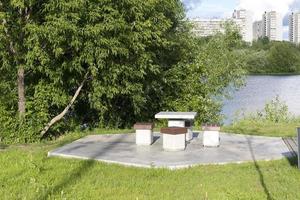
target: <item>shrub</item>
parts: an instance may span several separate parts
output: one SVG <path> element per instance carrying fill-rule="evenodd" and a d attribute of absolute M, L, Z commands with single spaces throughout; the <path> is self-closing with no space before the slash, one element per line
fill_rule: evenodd
<path fill-rule="evenodd" d="M 290 113 L 288 107 L 285 102 L 280 99 L 278 95 L 275 98 L 270 101 L 266 103 L 263 109 L 256 112 L 255 113 L 245 114 L 245 112 L 239 113 L 236 114 L 239 115 L 235 117 L 234 123 L 238 123 L 242 121 L 264 122 L 279 123 L 283 123 L 294 122 L 297 120 L 295 116 Z"/>
<path fill-rule="evenodd" d="M 268 103 L 266 104 L 264 110 L 265 116 L 265 120 L 272 122 L 278 123 L 281 122 L 287 122 L 289 119 L 290 114 L 288 110 L 288 106 L 283 102 L 280 101 L 279 96 L 276 96 L 276 98 L 272 100 Z"/>

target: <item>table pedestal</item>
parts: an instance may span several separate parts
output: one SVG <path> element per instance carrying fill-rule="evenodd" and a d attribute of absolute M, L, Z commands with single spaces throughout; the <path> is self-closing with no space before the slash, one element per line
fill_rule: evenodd
<path fill-rule="evenodd" d="M 193 134 L 192 125 L 191 125 L 188 127 L 186 127 L 186 120 L 169 120 L 168 123 L 168 127 L 185 127 L 187 128 L 186 141 L 189 141 L 193 139 Z M 192 124 L 191 122 L 190 124 Z"/>

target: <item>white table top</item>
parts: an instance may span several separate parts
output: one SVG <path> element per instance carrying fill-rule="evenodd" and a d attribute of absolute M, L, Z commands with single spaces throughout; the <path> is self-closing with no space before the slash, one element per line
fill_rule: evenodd
<path fill-rule="evenodd" d="M 160 112 L 155 115 L 156 120 L 157 119 L 177 119 L 190 120 L 194 120 L 197 115 L 197 112 Z"/>

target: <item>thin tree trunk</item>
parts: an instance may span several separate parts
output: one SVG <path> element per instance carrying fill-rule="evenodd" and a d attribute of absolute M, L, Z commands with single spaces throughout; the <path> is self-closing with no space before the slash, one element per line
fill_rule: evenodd
<path fill-rule="evenodd" d="M 25 90 L 24 77 L 25 79 L 24 71 L 24 67 L 22 66 L 20 66 L 18 70 L 17 85 L 18 83 L 18 110 L 20 118 L 23 118 L 25 115 L 25 105 L 26 101 L 25 96 Z"/>
<path fill-rule="evenodd" d="M 60 114 L 55 117 L 45 126 L 40 135 L 41 138 L 45 135 L 52 126 L 59 121 L 67 114 L 69 110 L 72 106 L 79 95 L 85 83 L 88 78 L 88 74 L 87 72 L 84 79 L 76 91 L 73 97 L 69 103 L 66 107 Z"/>

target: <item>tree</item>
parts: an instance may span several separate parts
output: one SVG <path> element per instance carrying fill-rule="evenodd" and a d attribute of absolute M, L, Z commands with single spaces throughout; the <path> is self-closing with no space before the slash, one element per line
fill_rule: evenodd
<path fill-rule="evenodd" d="M 270 63 L 270 67 L 274 69 L 272 70 L 275 72 L 291 73 L 296 72 L 299 70 L 299 59 L 300 53 L 294 45 L 287 42 L 275 42 L 270 49 L 269 53 L 268 54 L 268 58 Z"/>
<path fill-rule="evenodd" d="M 13 1 L 9 0 L 4 0 L 0 2 L 0 20 L 1 24 L 0 29 L 0 41 L 2 44 L 0 51 L 1 65 L 2 70 L 5 69 L 10 73 L 16 72 L 17 79 L 18 103 L 18 109 L 19 115 L 22 119 L 25 115 L 26 108 L 25 85 L 25 78 L 27 67 L 27 63 L 28 47 L 26 46 L 26 42 L 30 37 L 28 34 L 28 29 L 32 23 L 33 24 L 38 23 L 43 20 L 40 10 L 42 6 L 46 1 L 40 0 L 42 1 L 32 0 L 31 1 L 17 0 Z"/>
<path fill-rule="evenodd" d="M 259 50 L 255 50 L 249 49 L 250 50 L 245 50 L 246 52 L 246 67 L 245 67 L 249 73 L 271 73 L 272 71 L 271 67 L 270 69 L 270 64 L 268 58 L 268 51 L 263 50 L 257 51 Z"/>
<path fill-rule="evenodd" d="M 242 36 L 240 33 L 241 31 L 239 27 L 232 21 L 226 21 L 224 25 L 225 31 L 223 40 L 226 44 L 225 45 L 231 50 L 240 48 L 243 45 Z"/>
<path fill-rule="evenodd" d="M 91 114 L 100 120 L 100 125 L 121 127 L 130 126 L 134 121 L 146 119 L 163 106 L 163 89 L 169 85 L 164 83 L 164 73 L 173 67 L 181 58 L 174 58 L 173 54 L 179 54 L 181 50 L 176 49 L 180 32 L 185 31 L 182 20 L 184 16 L 184 12 L 181 2 L 177 0 L 160 1 L 162 0 L 142 1 L 123 0 L 116 2 L 110 0 L 92 1 L 77 0 L 65 1 L 37 2 L 31 3 L 38 9 L 31 9 L 31 16 L 38 16 L 39 21 L 34 18 L 20 29 L 27 32 L 22 41 L 16 41 L 17 44 L 22 44 L 24 50 L 20 57 L 29 72 L 27 79 L 27 106 L 29 121 L 33 120 L 37 130 L 41 129 L 41 125 L 54 118 L 64 109 L 73 105 L 73 95 L 79 97 L 78 104 L 86 106 L 86 110 L 93 110 Z M 10 0 L 1 8 L 6 13 L 17 15 L 17 9 L 10 10 Z M 89 74 L 82 97 L 76 92 L 82 85 L 85 74 Z M 80 111 L 79 106 L 75 106 L 72 116 L 83 117 L 77 115 Z M 14 7 L 29 9 L 22 2 Z M 65 118 L 67 112 L 63 112 L 59 119 Z M 8 24 L 13 27 L 15 20 L 10 20 Z M 15 66 L 15 62 L 10 62 L 9 66 Z M 9 59 L 3 55 L 2 59 Z M 71 105 L 67 103 L 72 99 Z M 6 39 L 4 33 L 2 39 Z M 48 129 L 49 123 L 44 130 Z"/>
<path fill-rule="evenodd" d="M 45 54 L 56 66 L 66 65 L 68 69 L 73 69 L 71 78 L 79 77 L 86 72 L 90 72 L 90 82 L 87 87 L 85 94 L 89 96 L 88 103 L 91 109 L 95 110 L 100 119 L 101 125 L 121 127 L 130 126 L 133 122 L 147 118 L 159 109 L 160 92 L 157 88 L 162 86 L 162 73 L 170 68 L 176 60 L 166 56 L 178 50 L 172 49 L 175 43 L 173 35 L 177 30 L 184 15 L 181 3 L 177 1 L 149 1 L 145 2 L 124 0 L 117 3 L 107 0 L 94 2 L 84 1 L 74 4 L 78 1 L 58 2 L 50 3 L 48 7 L 49 16 L 43 26 L 38 26 L 32 34 L 36 34 L 39 41 L 35 42 L 48 46 L 46 50 L 42 49 L 37 53 L 44 56 L 37 62 L 42 63 Z M 52 52 L 57 52 L 55 59 L 51 59 Z M 50 63 L 44 67 L 49 68 Z"/>
<path fill-rule="evenodd" d="M 10 71 L 18 66 L 13 54 L 7 54 L 6 50 L 10 43 L 6 36 L 5 27 L 19 27 L 18 31 L 24 33 L 22 40 L 16 37 L 14 43 L 22 49 L 19 59 L 24 67 L 26 90 L 26 116 L 22 123 L 16 123 L 13 116 L 16 111 L 17 100 L 7 103 L 8 94 L 0 103 L 0 112 L 4 114 L 0 118 L 10 123 L 0 124 L 0 131 L 5 130 L 4 136 L 10 139 L 16 138 L 20 141 L 27 142 L 36 141 L 39 137 L 54 136 L 58 133 L 68 130 L 83 123 L 87 123 L 91 126 L 114 127 L 122 128 L 131 126 L 137 121 L 145 121 L 152 120 L 155 113 L 162 110 L 195 110 L 203 113 L 198 120 L 207 121 L 212 116 L 216 118 L 219 110 L 219 104 L 214 101 L 214 95 L 221 94 L 231 81 L 239 77 L 239 63 L 241 56 L 235 56 L 233 49 L 241 40 L 234 39 L 240 35 L 234 31 L 229 34 L 216 36 L 205 41 L 199 40 L 191 35 L 190 26 L 184 19 L 185 15 L 182 3 L 178 0 L 151 0 L 147 1 L 135 0 L 97 0 L 93 1 L 81 0 L 37 1 L 7 1 L 1 6 L 1 20 L 5 19 L 9 16 L 19 16 L 18 11 L 21 8 L 30 13 L 28 20 L 19 25 L 12 17 L 1 29 L 0 41 L 7 45 L 0 44 L 1 71 Z M 5 81 L 0 80 L 0 88 L 9 85 L 13 88 L 11 75 L 5 75 Z M 12 72 L 17 75 L 18 69 Z M 12 95 L 18 90 L 13 90 Z"/>
<path fill-rule="evenodd" d="M 30 17 L 30 11 L 20 0 L 19 2 L 1 1 L 0 6 L 0 16 L 2 26 L 1 27 L 0 40 L 3 45 L 1 50 L 6 52 L 2 52 L 2 68 L 4 64 L 11 64 L 16 65 L 17 71 L 18 96 L 19 101 L 18 102 L 18 109 L 21 117 L 25 112 L 25 99 L 24 76 L 24 47 L 22 42 L 25 36 L 24 27 L 27 24 Z"/>
<path fill-rule="evenodd" d="M 220 115 L 223 100 L 230 95 L 228 88 L 237 88 L 243 85 L 242 75 L 244 74 L 245 60 L 245 56 L 243 52 L 237 51 L 235 50 L 242 42 L 237 30 L 229 26 L 228 25 L 224 35 L 220 33 L 210 39 L 207 43 L 203 44 L 201 39 L 195 38 L 193 40 L 193 53 L 191 56 L 192 59 L 187 60 L 178 64 L 174 70 L 176 75 L 180 74 L 179 78 L 177 78 L 177 90 L 178 94 L 175 99 L 169 101 L 173 110 L 194 111 L 199 112 L 198 123 L 221 123 L 222 119 Z M 198 45 L 200 43 L 204 45 Z"/>
<path fill-rule="evenodd" d="M 246 70 L 251 73 L 295 73 L 300 71 L 300 58 L 299 60 L 300 53 L 299 48 L 295 45 L 291 43 L 284 41 L 270 41 L 267 37 L 259 39 L 258 41 L 253 42 L 253 45 L 249 48 L 242 50 L 247 51 L 247 63 Z"/>
<path fill-rule="evenodd" d="M 270 49 L 270 41 L 268 37 L 261 37 L 263 38 L 259 38 L 256 42 L 255 40 L 252 45 L 252 49 L 259 50 L 266 50 Z"/>

